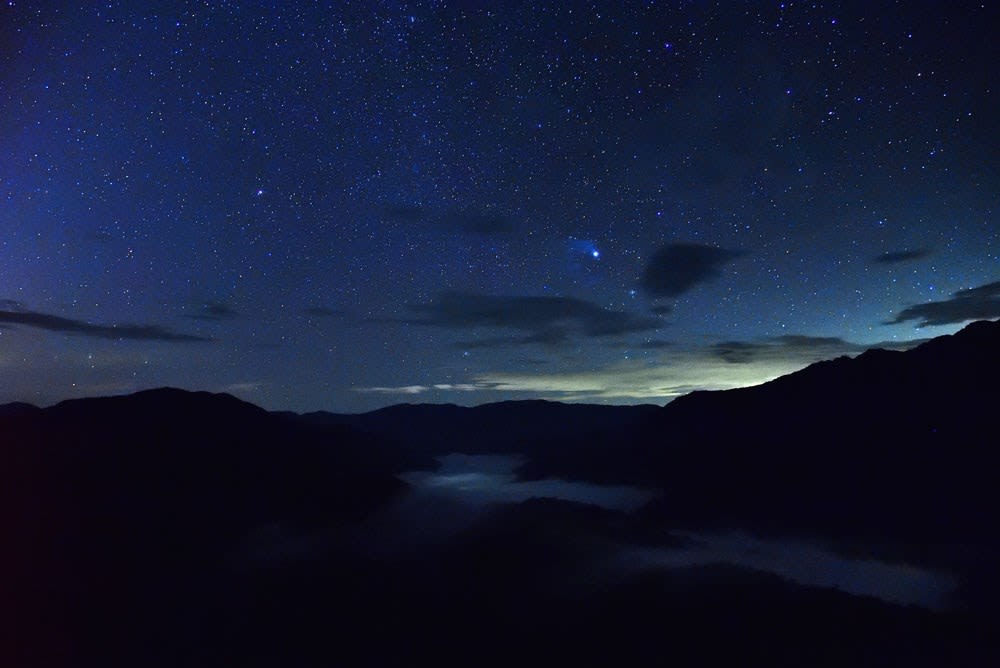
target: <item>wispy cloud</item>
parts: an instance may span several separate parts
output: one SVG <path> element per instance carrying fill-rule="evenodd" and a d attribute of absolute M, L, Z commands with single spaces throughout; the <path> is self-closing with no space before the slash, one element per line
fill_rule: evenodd
<path fill-rule="evenodd" d="M 239 313 L 231 306 L 223 302 L 213 301 L 211 302 L 203 302 L 199 307 L 198 312 L 187 316 L 192 319 L 207 321 L 216 321 L 232 319 L 238 317 Z"/>
<path fill-rule="evenodd" d="M 803 364 L 788 360 L 757 364 L 735 365 L 702 354 L 676 355 L 669 364 L 651 366 L 640 362 L 625 362 L 593 370 L 556 373 L 526 373 L 492 372 L 477 377 L 476 382 L 494 391 L 528 395 L 541 394 L 563 401 L 612 401 L 626 403 L 640 401 L 666 401 L 694 390 L 708 390 L 729 389 L 762 383 L 800 368 Z"/>
<path fill-rule="evenodd" d="M 492 389 L 488 383 L 468 383 L 462 384 L 442 383 L 444 384 L 422 385 L 391 386 L 359 388 L 358 392 L 368 393 L 389 394 L 412 395 L 421 394 L 434 391 L 455 392 L 472 392 Z"/>
<path fill-rule="evenodd" d="M 519 332 L 520 336 L 505 338 L 492 335 L 484 339 L 480 347 L 491 347 L 529 343 L 556 345 L 563 343 L 575 336 L 588 337 L 607 337 L 656 330 L 663 322 L 658 318 L 603 308 L 593 302 L 567 297 L 498 296 L 453 292 L 445 292 L 432 303 L 409 306 L 418 316 L 406 322 L 460 330 L 479 328 L 505 329 Z"/>
<path fill-rule="evenodd" d="M 734 365 L 704 353 L 679 355 L 671 363 L 653 366 L 635 362 L 626 362 L 586 371 L 566 372 L 488 372 L 477 375 L 469 383 L 450 385 L 446 384 L 364 388 L 358 391 L 394 395 L 417 395 L 436 391 L 489 392 L 515 396 L 543 396 L 562 401 L 610 401 L 622 403 L 633 403 L 643 401 L 665 401 L 697 389 L 727 389 L 761 383 L 797 369 L 803 365 L 791 361 L 756 364 Z"/>
<path fill-rule="evenodd" d="M 10 305 L 19 303 L 5 300 L 7 308 L 0 311 L 0 323 L 97 338 L 116 340 L 137 340 L 188 343 L 214 341 L 209 338 L 177 332 L 163 326 L 151 324 L 116 324 L 98 325 L 79 320 L 42 313 L 22 308 L 10 310 Z"/>
<path fill-rule="evenodd" d="M 879 264 L 895 264 L 912 261 L 924 258 L 930 254 L 929 249 L 914 249 L 886 252 L 874 258 L 873 262 Z"/>

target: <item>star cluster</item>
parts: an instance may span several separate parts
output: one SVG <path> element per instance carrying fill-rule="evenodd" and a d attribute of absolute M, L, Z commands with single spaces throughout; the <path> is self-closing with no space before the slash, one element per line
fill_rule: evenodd
<path fill-rule="evenodd" d="M 988 3 L 794 2 L 281 2 L 64 3 L 11 0 L 0 8 L 0 399 L 39 402 L 164 385 L 227 391 L 272 408 L 360 410 L 408 398 L 467 403 L 522 397 L 661 402 L 690 389 L 755 383 L 820 358 L 952 331 L 971 318 L 1000 317 L 998 195 L 998 11 Z"/>

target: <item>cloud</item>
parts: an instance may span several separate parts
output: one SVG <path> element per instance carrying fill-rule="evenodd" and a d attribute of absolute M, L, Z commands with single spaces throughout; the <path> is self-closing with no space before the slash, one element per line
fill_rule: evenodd
<path fill-rule="evenodd" d="M 824 359 L 859 353 L 874 348 L 904 350 L 922 343 L 927 339 L 904 341 L 886 341 L 870 344 L 863 344 L 851 342 L 838 337 L 823 337 L 795 334 L 772 337 L 761 341 L 727 341 L 718 343 L 708 347 L 712 354 L 730 364 L 746 364 L 768 360 L 793 360 L 805 364 Z"/>
<path fill-rule="evenodd" d="M 862 352 L 872 346 L 853 343 L 837 337 L 822 337 L 794 334 L 772 337 L 761 341 L 725 341 L 713 345 L 709 348 L 715 356 L 731 364 L 742 364 L 754 362 L 766 357 L 796 358 L 806 362 L 835 357 L 847 354 Z M 888 344 L 881 347 L 894 347 Z"/>
<path fill-rule="evenodd" d="M 252 395 L 260 391 L 266 384 L 262 381 L 244 381 L 226 384 L 215 389 L 216 393 L 217 392 L 238 396 Z"/>
<path fill-rule="evenodd" d="M 500 338 L 484 339 L 486 347 L 503 344 L 534 343 L 557 345 L 565 342 L 574 336 L 595 337 L 621 336 L 627 334 L 655 330 L 662 324 L 659 319 L 606 309 L 588 301 L 567 297 L 497 296 L 455 292 L 444 292 L 433 303 L 409 306 L 420 317 L 406 322 L 456 329 L 491 328 L 514 330 L 524 335 L 505 341 Z"/>
<path fill-rule="evenodd" d="M 972 320 L 1000 318 L 1000 280 L 977 287 L 957 291 L 947 300 L 915 305 L 905 308 L 892 320 L 886 324 L 898 324 L 910 321 L 917 321 L 917 327 L 959 324 Z"/>
<path fill-rule="evenodd" d="M 540 359 L 536 358 L 522 358 L 520 359 L 511 360 L 513 365 L 532 366 L 539 366 L 551 364 L 549 360 Z"/>
<path fill-rule="evenodd" d="M 910 250 L 906 250 L 885 252 L 873 259 L 873 262 L 879 264 L 893 264 L 906 262 L 920 259 L 929 255 L 930 251 L 926 249 L 914 249 Z"/>
<path fill-rule="evenodd" d="M 831 337 L 792 336 L 771 338 L 766 343 L 730 342 L 716 346 L 687 348 L 676 344 L 661 363 L 651 364 L 636 360 L 616 363 L 608 366 L 570 372 L 534 373 L 508 371 L 483 373 L 474 377 L 473 382 L 489 387 L 491 391 L 526 396 L 546 394 L 555 399 L 570 401 L 599 401 L 628 402 L 666 400 L 697 390 L 721 390 L 759 384 L 798 370 L 813 362 L 847 354 L 857 354 L 869 348 L 908 349 L 924 341 L 884 342 L 870 345 L 858 344 Z"/>
<path fill-rule="evenodd" d="M 224 320 L 236 318 L 239 314 L 230 306 L 222 302 L 203 302 L 198 313 L 189 315 L 185 317 L 197 320 L 214 321 Z"/>
<path fill-rule="evenodd" d="M 464 340 L 456 342 L 453 347 L 458 349 L 465 350 L 492 349 L 504 349 L 522 345 L 528 342 L 525 337 L 516 337 L 505 336 L 501 337 L 488 337 L 477 339 Z"/>
<path fill-rule="evenodd" d="M 388 209 L 388 215 L 401 221 L 416 222 L 423 221 L 449 230 L 484 236 L 499 236 L 513 232 L 513 222 L 507 217 L 491 212 L 481 212 L 461 209 L 439 212 L 416 206 L 398 206 Z"/>
<path fill-rule="evenodd" d="M 739 341 L 728 341 L 715 344 L 711 347 L 712 353 L 729 364 L 745 364 L 753 361 L 758 357 L 760 353 L 767 350 L 769 346 L 755 343 Z"/>
<path fill-rule="evenodd" d="M 787 360 L 769 360 L 751 364 L 729 364 L 697 350 L 676 351 L 669 363 L 652 365 L 637 361 L 622 362 L 599 368 L 569 372 L 534 373 L 508 371 L 486 372 L 474 378 L 474 382 L 497 392 L 522 397 L 545 395 L 553 399 L 567 401 L 609 401 L 619 403 L 668 400 L 695 390 L 728 389 L 761 383 L 798 369 L 803 364 Z"/>
<path fill-rule="evenodd" d="M 472 392 L 492 389 L 489 384 L 468 383 L 464 384 L 441 383 L 433 385 L 383 386 L 360 388 L 356 389 L 357 392 L 365 393 L 415 395 L 436 391 L 455 392 Z"/>
<path fill-rule="evenodd" d="M 650 312 L 658 316 L 664 316 L 670 314 L 672 311 L 672 305 L 664 304 L 660 304 L 662 305 L 657 305 L 650 308 Z"/>
<path fill-rule="evenodd" d="M 17 300 L 7 299 L 0 299 L 0 310 L 18 312 L 23 312 L 27 310 L 26 304 Z"/>
<path fill-rule="evenodd" d="M 770 339 L 787 348 L 798 349 L 809 349 L 824 348 L 858 350 L 866 350 L 869 346 L 849 342 L 839 337 L 825 337 L 795 334 L 787 334 Z"/>
<path fill-rule="evenodd" d="M 115 340 L 135 340 L 177 342 L 210 342 L 215 339 L 175 332 L 167 328 L 157 325 L 118 324 L 104 325 L 96 325 L 81 321 L 27 310 L 22 307 L 15 310 L 0 310 L 0 324 L 4 323 L 63 333 Z M 8 307 L 11 301 L 5 300 Z"/>
<path fill-rule="evenodd" d="M 639 360 L 618 361 L 612 364 L 571 371 L 559 370 L 557 366 L 528 368 L 519 370 L 487 371 L 472 375 L 457 385 L 416 385 L 370 388 L 364 391 L 386 394 L 420 394 L 449 387 L 460 388 L 463 393 L 487 392 L 490 400 L 497 398 L 528 398 L 542 396 L 561 401 L 596 401 L 620 403 L 663 401 L 697 390 L 722 390 L 755 385 L 798 370 L 812 362 L 846 354 L 856 354 L 873 347 L 903 349 L 912 347 L 923 341 L 886 342 L 868 345 L 853 343 L 834 337 L 817 337 L 802 335 L 787 335 L 758 342 L 732 341 L 710 346 L 686 346 L 675 343 L 657 364 Z"/>
<path fill-rule="evenodd" d="M 686 244 L 669 244 L 660 248 L 652 255 L 639 284 L 651 295 L 657 297 L 676 297 L 688 291 L 698 284 L 719 276 L 723 266 L 744 253 L 706 245 Z"/>

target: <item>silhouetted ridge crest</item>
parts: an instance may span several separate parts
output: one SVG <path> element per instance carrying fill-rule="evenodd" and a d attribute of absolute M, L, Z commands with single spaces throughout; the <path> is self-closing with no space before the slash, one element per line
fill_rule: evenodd
<path fill-rule="evenodd" d="M 1000 321 L 975 322 L 954 335 L 935 338 L 907 351 L 870 350 L 853 358 L 843 357 L 815 364 L 762 385 L 731 390 L 695 392 L 675 400 L 626 435 L 586 448 L 575 458 L 544 459 L 528 466 L 532 476 L 557 475 L 593 481 L 661 487 L 666 495 L 656 504 L 665 521 L 687 524 L 833 531 L 846 535 L 882 535 L 910 541 L 955 539 L 996 540 L 994 529 L 1000 522 L 1000 501 L 993 478 L 999 460 L 996 442 L 1000 401 Z"/>

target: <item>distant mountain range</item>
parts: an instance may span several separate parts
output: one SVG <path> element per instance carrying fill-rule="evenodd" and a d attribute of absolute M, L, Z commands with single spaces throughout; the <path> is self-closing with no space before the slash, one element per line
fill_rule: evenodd
<path fill-rule="evenodd" d="M 471 407 L 408 403 L 357 415 L 270 413 L 229 396 L 161 389 L 128 396 L 67 401 L 43 410 L 23 403 L 0 406 L 0 431 L 8 445 L 1 452 L 7 474 L 21 469 L 63 467 L 96 488 L 129 479 L 146 491 L 178 484 L 197 490 L 241 471 L 261 481 L 284 475 L 298 490 L 322 486 L 329 470 L 345 476 L 391 476 L 404 470 L 435 467 L 432 457 L 453 453 L 516 453 L 528 458 L 520 473 L 530 478 L 554 476 L 600 483 L 632 484 L 664 489 L 663 506 L 675 521 L 789 526 L 932 537 L 993 533 L 993 469 L 1000 460 L 996 444 L 1000 397 L 1000 322 L 981 321 L 907 351 L 874 350 L 818 363 L 759 386 L 732 390 L 690 393 L 663 407 L 574 405 L 543 401 L 514 401 Z M 301 479 L 318 471 L 324 475 L 304 486 Z M 186 462 L 183 471 L 173 471 L 176 462 Z"/>
<path fill-rule="evenodd" d="M 451 453 L 480 454 L 510 453 L 534 457 L 544 454 L 555 458 L 572 457 L 602 434 L 610 436 L 655 416 L 662 408 L 653 405 L 621 406 L 570 404 L 539 400 L 501 402 L 470 407 L 447 404 L 400 404 L 362 414 L 309 413 L 300 417 L 304 422 L 315 425 L 348 427 L 396 444 L 405 451 L 426 456 L 438 456 Z"/>
<path fill-rule="evenodd" d="M 907 351 L 870 350 L 859 355 L 820 362 L 762 385 L 726 391 L 694 392 L 661 407 L 586 406 L 537 401 L 497 403 L 470 408 L 447 405 L 399 405 L 360 415 L 308 414 L 301 418 L 311 424 L 348 426 L 397 444 L 407 452 L 437 456 L 451 452 L 523 454 L 529 459 L 520 472 L 530 478 L 553 476 L 599 483 L 632 484 L 665 490 L 660 506 L 671 521 L 686 523 L 833 531 L 852 537 L 888 534 L 906 540 L 945 540 L 957 536 L 989 539 L 1000 518 L 993 476 L 1000 454 L 1000 322 L 979 321 L 952 335 L 935 338 Z"/>
<path fill-rule="evenodd" d="M 151 666 L 214 660 L 271 665 L 339 656 L 324 638 L 331 633 L 354 652 L 377 646 L 382 633 L 434 657 L 433 633 L 450 633 L 463 662 L 476 655 L 478 644 L 526 633 L 540 642 L 580 643 L 566 657 L 614 650 L 594 640 L 603 629 L 642 653 L 657 651 L 645 612 L 658 610 L 692 634 L 737 609 L 752 617 L 755 597 L 775 595 L 766 617 L 727 652 L 769 665 L 771 656 L 757 640 L 771 622 L 799 624 L 804 610 L 831 624 L 861 609 L 864 628 L 889 624 L 900 639 L 936 624 L 926 616 L 896 611 L 838 593 L 800 594 L 800 588 L 736 574 L 711 575 L 709 590 L 692 586 L 684 575 L 648 576 L 587 595 L 594 615 L 559 593 L 533 611 L 539 585 L 558 577 L 582 577 L 625 542 L 647 542 L 667 528 L 702 530 L 735 528 L 775 535 L 821 536 L 844 545 L 895 545 L 906 558 L 948 546 L 946 563 L 974 575 L 980 611 L 995 604 L 1000 496 L 996 483 L 1000 389 L 1000 322 L 978 322 L 904 352 L 873 351 L 819 363 L 757 387 L 686 395 L 665 406 L 608 407 L 525 401 L 466 408 L 448 405 L 399 405 L 360 415 L 273 413 L 227 395 L 162 388 L 126 396 L 67 401 L 44 409 L 25 404 L 0 405 L 0 518 L 5 545 L 0 562 L 0 600 L 17 615 L 16 624 L 0 631 L 0 645 L 15 653 L 6 665 L 83 665 L 87 656 Z M 371 558 L 357 548 L 356 536 L 380 541 L 378 517 L 412 494 L 399 473 L 438 467 L 435 457 L 453 453 L 521 455 L 523 478 L 555 477 L 660 489 L 664 495 L 631 516 L 563 501 L 530 501 L 491 515 L 434 554 Z M 966 631 L 953 626 L 934 626 L 935 661 L 949 662 L 955 647 L 978 660 L 980 645 L 957 640 Z M 291 545 L 308 560 L 248 570 L 242 554 Z M 529 630 L 557 619 L 562 626 L 550 636 Z M 803 628 L 803 636 L 833 642 L 825 630 Z M 798 666 L 810 643 L 793 643 Z M 987 637 L 985 622 L 975 622 L 976 643 Z M 684 656 L 698 657 L 701 645 L 687 643 Z M 851 663 L 853 646 L 843 646 L 838 656 Z M 699 622 L 685 616 L 696 600 Z M 403 643 L 395 658 L 414 657 Z M 886 645 L 878 656 L 900 656 Z"/>

